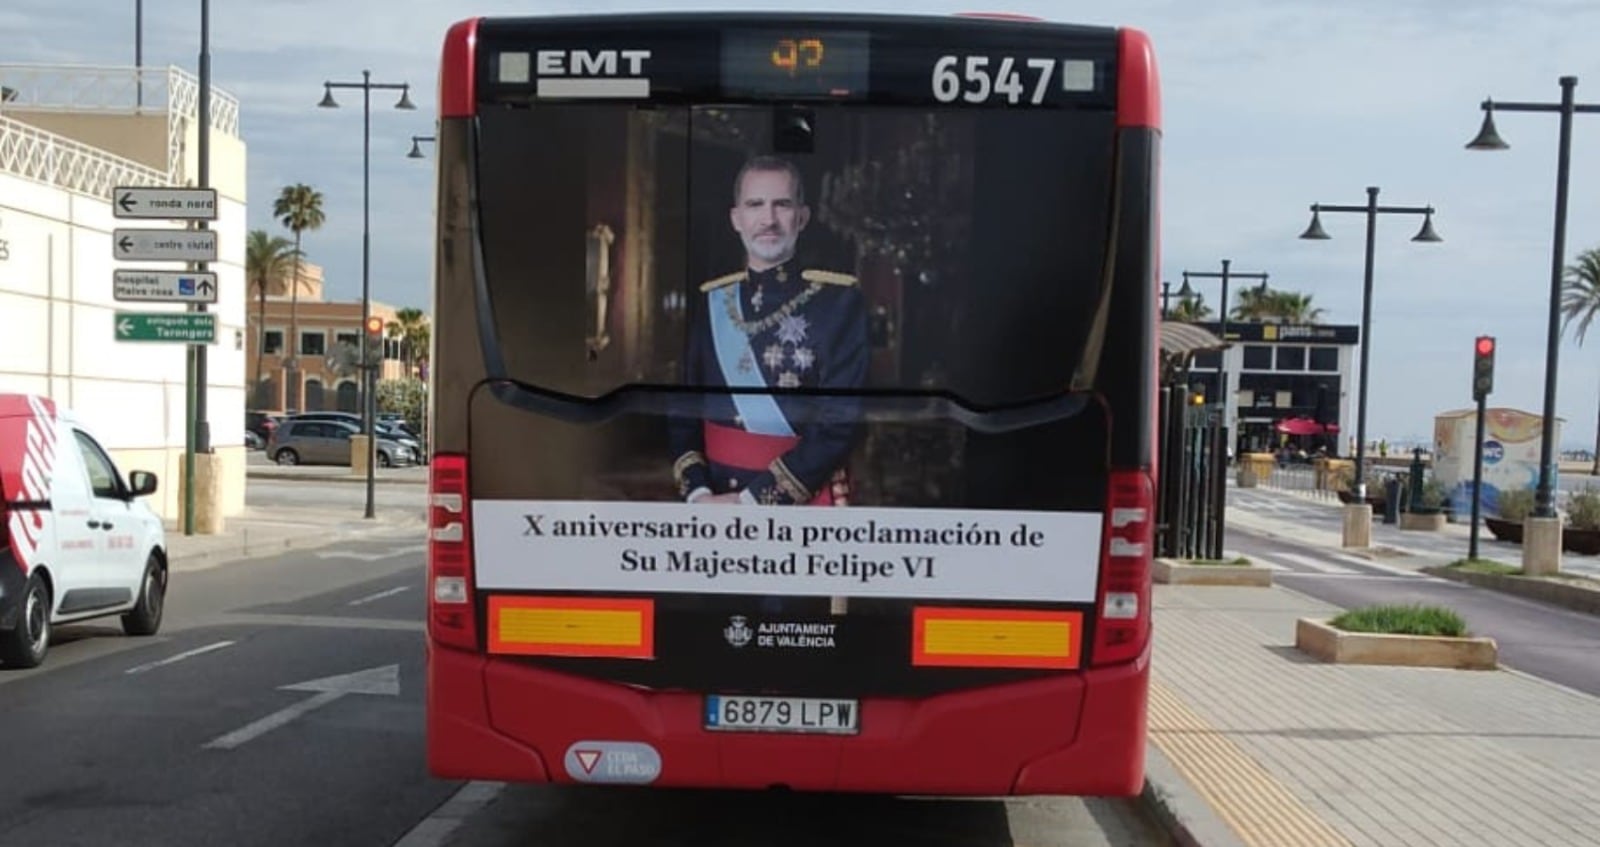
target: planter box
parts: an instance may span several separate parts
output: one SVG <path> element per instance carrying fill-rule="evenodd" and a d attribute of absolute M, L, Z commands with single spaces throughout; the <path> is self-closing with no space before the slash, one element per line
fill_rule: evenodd
<path fill-rule="evenodd" d="M 1559 606 L 1591 615 L 1600 615 L 1600 582 L 1569 576 L 1527 576 L 1519 574 L 1494 574 L 1474 572 L 1451 567 L 1432 566 L 1421 569 L 1423 573 Z"/>
<path fill-rule="evenodd" d="M 1562 546 L 1564 551 L 1586 555 L 1593 555 L 1600 554 L 1600 530 L 1586 529 L 1577 529 L 1570 526 L 1564 526 L 1562 530 Z"/>
<path fill-rule="evenodd" d="M 1495 539 L 1520 544 L 1523 536 L 1523 525 L 1521 521 L 1509 521 L 1501 518 L 1484 516 L 1483 520 L 1485 525 L 1495 537 Z"/>
<path fill-rule="evenodd" d="M 1446 523 L 1446 517 L 1444 512 L 1425 513 L 1401 512 L 1400 517 L 1400 530 L 1441 531 Z"/>
<path fill-rule="evenodd" d="M 1301 617 L 1296 626 L 1296 648 L 1325 661 L 1346 664 L 1390 665 L 1478 670 L 1497 669 L 1497 643 L 1491 638 L 1464 638 L 1345 632 L 1322 621 Z"/>
<path fill-rule="evenodd" d="M 1257 565 L 1189 564 L 1179 560 L 1156 558 L 1153 563 L 1153 578 L 1155 582 L 1163 584 L 1249 586 L 1271 587 L 1272 583 L 1271 569 Z"/>

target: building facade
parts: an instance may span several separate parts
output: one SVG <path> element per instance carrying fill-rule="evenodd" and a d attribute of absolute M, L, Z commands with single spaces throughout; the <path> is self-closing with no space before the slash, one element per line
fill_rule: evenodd
<path fill-rule="evenodd" d="M 254 385 L 249 409 L 273 414 L 318 411 L 361 412 L 361 377 L 357 368 L 363 323 L 362 302 L 324 301 L 322 268 L 308 261 L 300 266 L 298 301 L 287 294 L 293 281 L 287 278 L 268 291 L 263 317 L 259 302 L 251 302 L 247 319 L 246 364 L 249 384 Z M 372 314 L 383 319 L 386 329 L 379 356 L 377 380 L 401 379 L 418 374 L 418 357 L 402 336 L 400 309 L 372 300 Z M 291 347 L 290 338 L 297 335 L 296 343 Z"/>
<path fill-rule="evenodd" d="M 0 66 L 0 294 L 0 391 L 36 392 L 77 411 L 97 433 L 122 470 L 141 469 L 157 473 L 161 486 L 148 503 L 168 520 L 177 518 L 186 438 L 187 357 L 184 343 L 119 341 L 114 337 L 117 311 L 179 312 L 184 305 L 116 301 L 112 283 L 114 268 L 185 269 L 179 262 L 118 262 L 113 253 L 114 228 L 183 229 L 183 224 L 164 220 L 118 220 L 112 212 L 112 191 L 121 186 L 193 186 L 198 174 L 198 80 L 178 69 L 19 65 Z M 210 99 L 210 186 L 217 190 L 218 259 L 209 266 L 219 277 L 215 343 L 207 345 L 206 405 L 215 455 L 217 508 L 224 517 L 243 512 L 245 473 L 244 425 L 246 148 L 238 132 L 239 106 L 234 97 L 213 87 Z"/>
<path fill-rule="evenodd" d="M 1331 456 L 1343 456 L 1354 452 L 1356 393 L 1354 361 L 1359 340 L 1359 326 L 1349 325 L 1255 323 L 1229 323 L 1225 334 L 1218 322 L 1196 322 L 1198 326 L 1223 338 L 1230 346 L 1226 351 L 1196 354 L 1189 376 L 1190 388 L 1213 404 L 1220 395 L 1219 364 L 1228 377 L 1225 413 L 1237 455 L 1246 452 L 1273 452 L 1286 445 L 1302 448 L 1309 453 L 1323 446 Z M 1279 429 L 1285 421 L 1307 421 L 1324 426 L 1323 431 L 1294 436 Z"/>

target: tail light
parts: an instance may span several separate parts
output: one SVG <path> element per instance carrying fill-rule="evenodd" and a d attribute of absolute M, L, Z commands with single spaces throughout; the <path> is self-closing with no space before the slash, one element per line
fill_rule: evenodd
<path fill-rule="evenodd" d="M 453 454 L 435 456 L 430 469 L 428 520 L 428 580 L 430 591 L 428 607 L 428 628 L 430 640 L 446 645 L 471 650 L 478 648 L 472 572 L 469 493 L 466 456 Z"/>
<path fill-rule="evenodd" d="M 1092 663 L 1098 666 L 1130 661 L 1140 656 L 1149 638 L 1151 618 L 1150 591 L 1154 511 L 1153 506 L 1153 482 L 1145 471 L 1113 471 L 1110 480 L 1097 603 L 1099 611 Z"/>

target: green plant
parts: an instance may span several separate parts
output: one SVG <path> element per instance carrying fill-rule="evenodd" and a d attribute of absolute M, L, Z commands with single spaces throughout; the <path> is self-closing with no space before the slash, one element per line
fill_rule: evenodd
<path fill-rule="evenodd" d="M 1600 530 L 1600 493 L 1591 487 L 1586 487 L 1583 491 L 1570 494 L 1567 505 L 1567 523 L 1570 528 L 1582 530 Z"/>
<path fill-rule="evenodd" d="M 1516 488 L 1499 491 L 1497 509 L 1498 515 L 1501 519 L 1512 522 L 1520 523 L 1531 513 L 1535 505 L 1535 492 L 1526 488 Z"/>
<path fill-rule="evenodd" d="M 1409 605 L 1376 605 L 1350 610 L 1332 619 L 1329 625 L 1342 630 L 1353 632 L 1431 636 L 1464 637 L 1467 633 L 1465 622 L 1455 611 L 1444 607 L 1413 604 Z"/>
<path fill-rule="evenodd" d="M 1446 501 L 1447 493 L 1444 485 L 1435 478 L 1430 477 L 1423 482 L 1420 487 L 1420 492 L 1414 500 L 1408 504 L 1408 511 L 1412 513 L 1423 514 L 1437 513 Z"/>
<path fill-rule="evenodd" d="M 392 379 L 380 381 L 377 385 L 376 404 L 379 412 L 397 413 L 403 416 L 413 428 L 419 428 L 424 413 L 425 387 L 421 380 L 413 379 Z"/>
<path fill-rule="evenodd" d="M 1462 558 L 1451 563 L 1448 567 L 1458 570 L 1479 573 L 1499 575 L 1514 575 L 1522 572 L 1520 567 L 1508 565 L 1492 560 Z"/>

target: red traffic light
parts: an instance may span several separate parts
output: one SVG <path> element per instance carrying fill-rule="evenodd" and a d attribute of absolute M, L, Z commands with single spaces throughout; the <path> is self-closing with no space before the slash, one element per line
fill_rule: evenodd
<path fill-rule="evenodd" d="M 1476 351 L 1479 356 L 1487 356 L 1493 354 L 1495 346 L 1495 338 L 1485 336 L 1476 338 Z"/>

